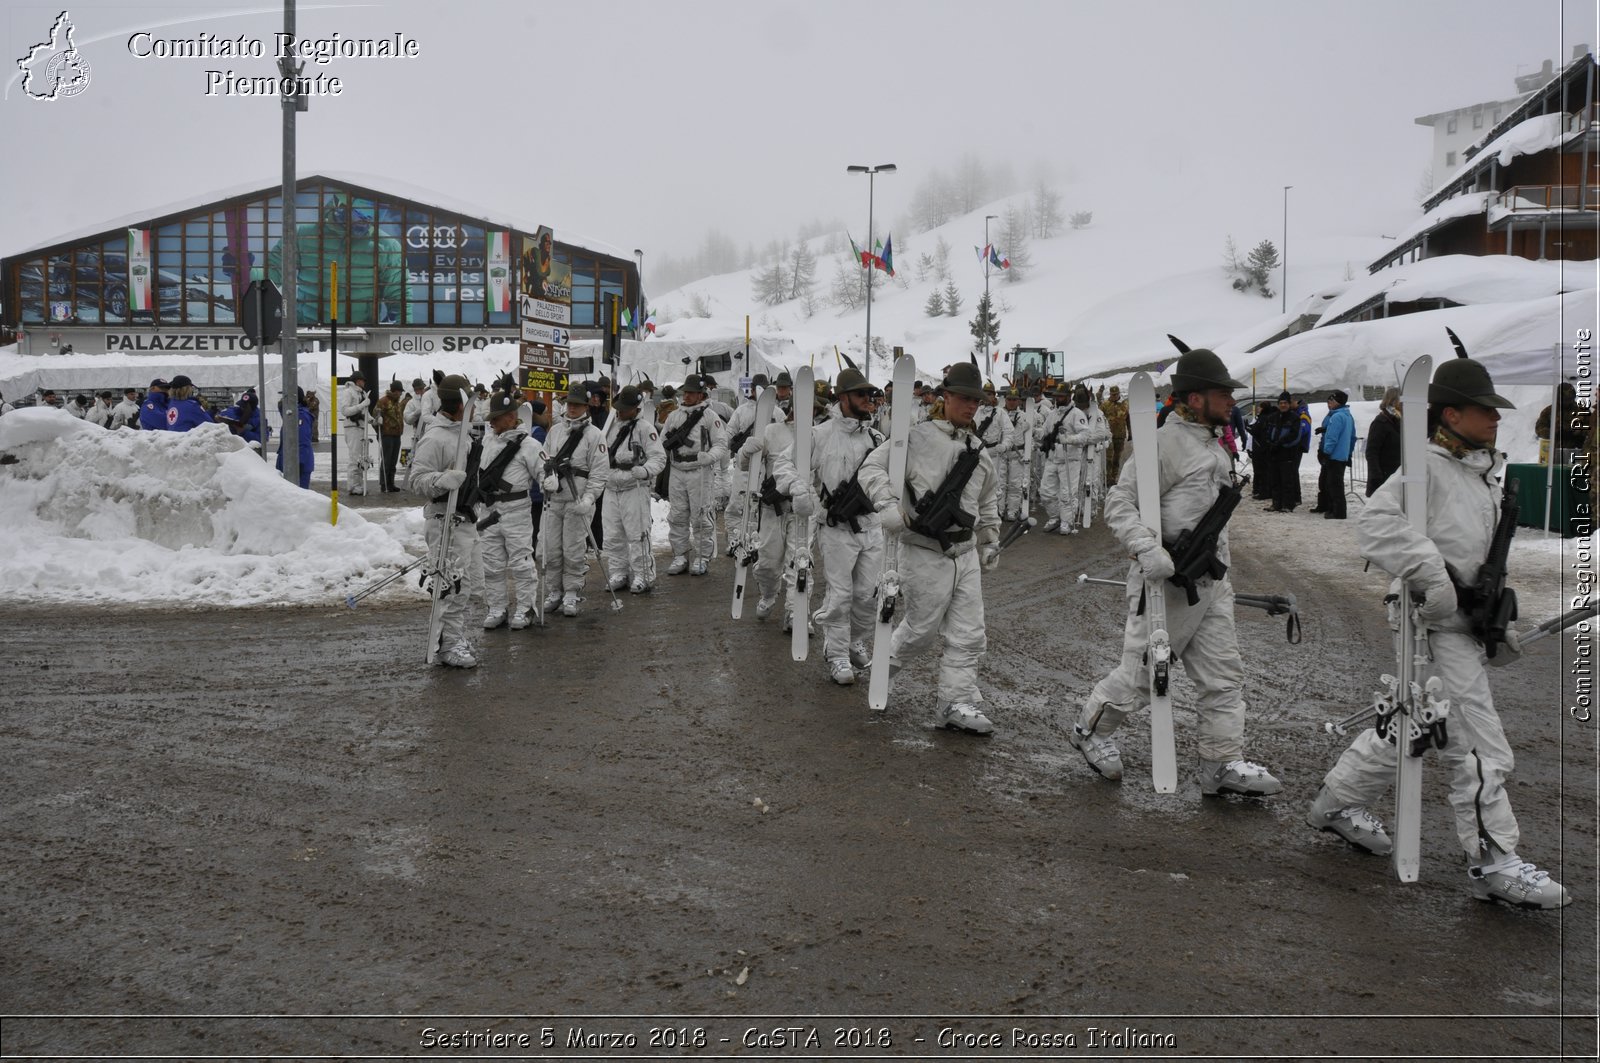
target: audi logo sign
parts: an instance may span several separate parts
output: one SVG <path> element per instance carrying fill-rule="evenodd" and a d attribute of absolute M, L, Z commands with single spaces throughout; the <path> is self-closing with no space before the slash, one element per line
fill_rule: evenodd
<path fill-rule="evenodd" d="M 406 229 L 406 242 L 408 247 L 415 249 L 453 249 L 466 242 L 458 226 L 439 226 L 413 225 Z"/>

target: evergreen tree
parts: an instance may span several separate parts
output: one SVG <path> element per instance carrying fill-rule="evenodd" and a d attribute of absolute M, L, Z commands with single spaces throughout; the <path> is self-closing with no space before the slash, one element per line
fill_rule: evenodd
<path fill-rule="evenodd" d="M 960 311 L 962 304 L 962 299 L 953 279 L 947 281 L 943 293 L 947 316 L 956 316 Z"/>
<path fill-rule="evenodd" d="M 924 309 L 927 316 L 932 317 L 942 316 L 945 311 L 943 299 L 939 290 L 935 288 L 931 293 Z"/>
<path fill-rule="evenodd" d="M 969 324 L 969 328 L 974 338 L 974 350 L 986 359 L 998 340 L 1000 331 L 1000 319 L 994 316 L 989 293 L 986 292 L 979 300 L 976 314 Z"/>
<path fill-rule="evenodd" d="M 844 258 L 836 261 L 836 270 L 830 285 L 830 303 L 841 311 L 853 311 L 861 307 L 864 301 L 864 289 L 861 283 L 859 260 Z"/>
<path fill-rule="evenodd" d="M 934 271 L 934 260 L 926 251 L 918 256 L 915 266 L 916 278 L 918 282 L 925 282 Z"/>
<path fill-rule="evenodd" d="M 1270 240 L 1263 240 L 1249 252 L 1246 262 L 1247 271 L 1260 290 L 1263 297 L 1269 298 L 1274 295 L 1269 285 L 1271 271 L 1279 265 L 1278 251 Z"/>

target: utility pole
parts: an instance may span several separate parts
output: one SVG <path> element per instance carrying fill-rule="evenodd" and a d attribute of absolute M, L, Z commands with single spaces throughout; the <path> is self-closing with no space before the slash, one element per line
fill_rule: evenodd
<path fill-rule="evenodd" d="M 290 483 L 299 485 L 298 373 L 297 312 L 296 169 L 296 114 L 302 105 L 298 89 L 298 71 L 290 54 L 284 54 L 279 67 L 282 113 L 281 255 L 280 264 L 284 316 L 280 338 L 282 424 L 280 438 L 283 477 Z M 289 53 L 295 39 L 295 0 L 284 0 L 285 53 Z"/>

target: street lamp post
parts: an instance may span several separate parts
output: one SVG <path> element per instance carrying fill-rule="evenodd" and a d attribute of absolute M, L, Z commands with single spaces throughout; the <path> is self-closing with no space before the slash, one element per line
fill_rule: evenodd
<path fill-rule="evenodd" d="M 868 174 L 869 180 L 869 227 L 867 235 L 868 254 L 873 254 L 873 187 L 875 174 L 895 172 L 897 168 L 894 164 L 880 164 L 872 167 L 857 165 L 847 165 L 847 172 Z M 869 264 L 867 279 L 866 308 L 865 376 L 869 383 L 872 351 L 871 344 L 871 315 L 873 279 Z"/>
<path fill-rule="evenodd" d="M 1281 286 L 1281 312 L 1286 313 L 1287 287 L 1287 214 L 1288 193 L 1293 186 L 1283 186 L 1283 221 L 1282 252 L 1283 275 Z"/>
<path fill-rule="evenodd" d="M 998 219 L 998 215 L 985 215 L 985 236 L 983 252 L 983 264 L 985 288 L 983 307 L 984 318 L 982 323 L 985 331 L 983 343 L 985 349 L 982 353 L 987 357 L 988 353 L 987 347 L 988 343 L 987 332 L 990 317 L 992 313 L 989 301 L 990 251 L 989 230 L 989 221 Z"/>
<path fill-rule="evenodd" d="M 643 326 L 645 301 L 643 291 L 642 268 L 642 260 L 644 252 L 637 248 L 632 251 L 637 261 L 637 293 L 633 329 L 636 339 Z"/>

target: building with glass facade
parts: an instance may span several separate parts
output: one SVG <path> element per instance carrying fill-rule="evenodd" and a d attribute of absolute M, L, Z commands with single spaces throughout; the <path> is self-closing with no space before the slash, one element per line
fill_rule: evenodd
<path fill-rule="evenodd" d="M 128 222 L 0 259 L 0 323 L 16 331 L 23 353 L 40 353 L 69 344 L 77 351 L 162 350 L 223 354 L 251 349 L 238 324 L 240 299 L 252 280 L 267 277 L 282 287 L 281 262 L 284 214 L 279 185 L 219 198 L 168 214 Z M 394 352 L 442 352 L 520 339 L 520 251 L 534 242 L 538 226 L 499 221 L 318 174 L 299 180 L 292 219 L 297 243 L 296 320 L 301 331 L 327 327 L 337 313 L 343 354 L 377 356 Z M 570 268 L 571 327 L 574 338 L 599 336 L 607 297 L 619 295 L 623 307 L 641 307 L 639 265 L 619 252 L 561 241 L 559 230 L 552 251 L 562 279 Z M 330 287 L 334 263 L 338 263 L 339 291 Z"/>

